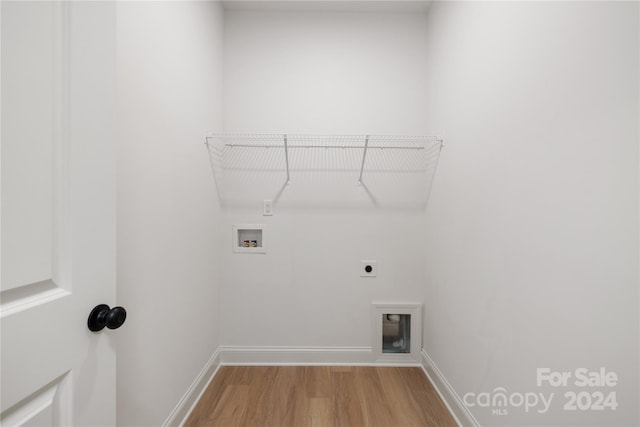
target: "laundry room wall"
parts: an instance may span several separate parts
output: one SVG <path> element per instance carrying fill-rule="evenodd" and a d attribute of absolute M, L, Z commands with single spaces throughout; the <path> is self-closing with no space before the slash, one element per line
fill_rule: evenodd
<path fill-rule="evenodd" d="M 206 129 L 221 125 L 222 71 L 222 12 L 219 2 L 118 2 L 117 9 L 118 148 L 117 249 L 117 301 L 128 309 L 128 320 L 114 335 L 118 341 L 117 380 L 118 425 L 155 426 L 162 425 L 219 345 L 218 290 L 221 278 L 220 241 L 216 225 L 220 220 L 219 206 L 213 192 L 211 170 L 204 142 Z"/>
<path fill-rule="evenodd" d="M 427 213 L 424 348 L 459 397 L 465 397 L 480 425 L 638 425 L 638 264 L 639 18 L 638 2 L 435 2 L 429 12 L 426 127 L 441 132 L 445 142 Z M 508 397 L 516 393 L 555 393 L 547 412 L 539 401 L 536 407 L 483 405 L 477 394 L 500 395 L 500 387 Z M 618 375 L 616 386 L 575 386 L 577 368 L 599 373 L 601 368 Z M 537 385 L 537 368 L 571 374 L 566 386 Z M 583 405 L 597 393 L 614 394 L 619 407 L 599 410 Z M 583 409 L 564 409 L 572 393 L 582 393 Z"/>
<path fill-rule="evenodd" d="M 249 355 L 269 347 L 287 351 L 309 346 L 312 350 L 362 351 L 365 356 L 371 345 L 371 301 L 421 302 L 424 279 L 424 206 L 386 203 L 357 185 L 357 175 L 322 177 L 311 187 L 303 187 L 302 176 L 312 180 L 323 174 L 302 168 L 291 171 L 291 184 L 257 193 L 255 199 L 225 204 L 223 230 L 226 242 L 223 248 L 224 278 L 221 291 L 222 343 Z M 431 130 L 426 125 L 426 17 L 425 8 L 403 9 L 398 4 L 384 11 L 369 9 L 376 4 L 353 2 L 334 10 L 313 2 L 259 4 L 257 9 L 241 5 L 225 10 L 224 51 L 224 132 L 331 134 L 429 134 Z M 232 224 L 265 224 L 268 241 L 267 254 L 232 254 Z M 360 278 L 360 260 L 377 260 L 378 278 Z M 403 186 L 393 187 L 394 175 L 383 176 L 397 195 L 405 193 L 406 198 L 426 200 L 426 194 L 415 194 Z M 274 199 L 274 216 L 262 216 L 262 199 Z M 263 184 L 259 179 L 245 184 L 254 192 Z M 342 361 L 350 360 L 344 352 Z"/>

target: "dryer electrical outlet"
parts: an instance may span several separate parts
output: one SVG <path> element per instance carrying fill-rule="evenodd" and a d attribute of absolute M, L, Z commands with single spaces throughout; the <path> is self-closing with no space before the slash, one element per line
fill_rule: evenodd
<path fill-rule="evenodd" d="M 377 277 L 377 261 L 373 260 L 361 260 L 360 263 L 360 277 Z"/>

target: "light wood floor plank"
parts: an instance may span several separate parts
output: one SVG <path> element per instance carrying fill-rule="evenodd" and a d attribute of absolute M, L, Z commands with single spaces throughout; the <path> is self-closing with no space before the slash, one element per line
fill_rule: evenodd
<path fill-rule="evenodd" d="M 267 427 L 305 427 L 362 426 L 397 427 L 415 426 L 456 427 L 456 424 L 422 370 L 410 367 L 294 366 L 240 367 L 236 366 L 221 367 L 186 422 L 184 427 L 244 426 Z"/>
<path fill-rule="evenodd" d="M 383 367 L 376 371 L 379 377 L 384 389 L 385 398 L 391 408 L 393 408 L 393 422 L 392 426 L 404 427 L 413 426 L 424 426 L 428 425 L 419 408 L 419 404 L 415 401 L 399 371 L 406 368 Z M 416 370 L 418 374 L 422 374 L 422 372 Z"/>
<path fill-rule="evenodd" d="M 309 399 L 309 411 L 304 425 L 311 427 L 324 427 L 332 425 L 333 416 L 332 411 L 332 400 L 329 398 L 316 398 L 314 397 Z"/>
<path fill-rule="evenodd" d="M 353 370 L 345 371 L 341 368 L 333 370 L 332 368 L 331 376 L 333 388 L 333 425 L 345 427 L 364 425 L 361 403 L 358 398 L 358 394 L 355 379 L 355 374 Z"/>
<path fill-rule="evenodd" d="M 377 373 L 378 368 L 370 367 L 364 367 L 359 369 L 356 377 L 356 381 L 358 385 L 358 397 L 363 406 L 363 424 L 368 426 L 383 427 L 391 426 L 394 424 L 392 411 L 386 398 L 384 388 Z"/>
<path fill-rule="evenodd" d="M 328 398 L 332 397 L 331 380 L 331 371 L 329 366 L 305 366 L 306 390 L 306 397 L 311 399 L 314 398 Z"/>
<path fill-rule="evenodd" d="M 249 392 L 249 385 L 234 385 L 227 386 L 221 396 L 220 400 L 215 406 L 209 418 L 203 424 L 210 426 L 216 426 L 245 425 L 244 421 L 247 413 L 247 400 Z"/>

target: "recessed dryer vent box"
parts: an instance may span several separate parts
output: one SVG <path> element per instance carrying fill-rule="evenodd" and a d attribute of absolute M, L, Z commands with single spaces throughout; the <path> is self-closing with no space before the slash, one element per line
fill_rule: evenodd
<path fill-rule="evenodd" d="M 373 327 L 372 348 L 375 362 L 398 363 L 413 363 L 420 362 L 421 342 L 422 335 L 421 328 L 422 324 L 421 315 L 422 303 L 372 303 Z"/>
<path fill-rule="evenodd" d="M 236 253 L 266 253 L 265 236 L 265 228 L 264 224 L 238 224 L 233 225 L 232 234 L 232 250 Z"/>

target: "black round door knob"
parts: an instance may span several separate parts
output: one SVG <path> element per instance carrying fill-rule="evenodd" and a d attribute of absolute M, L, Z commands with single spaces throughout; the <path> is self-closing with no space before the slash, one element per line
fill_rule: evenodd
<path fill-rule="evenodd" d="M 105 326 L 110 329 L 117 329 L 126 321 L 126 310 L 122 307 L 115 307 L 111 309 L 107 304 L 99 304 L 91 312 L 88 319 L 88 329 L 94 332 L 102 330 Z"/>

